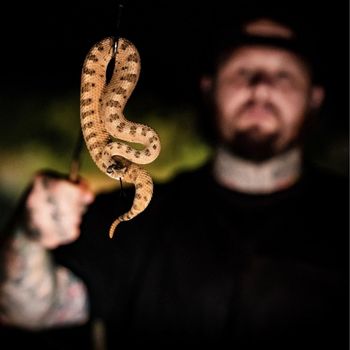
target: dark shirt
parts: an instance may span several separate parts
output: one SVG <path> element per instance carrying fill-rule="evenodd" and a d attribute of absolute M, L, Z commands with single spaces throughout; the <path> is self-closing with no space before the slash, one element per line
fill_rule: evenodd
<path fill-rule="evenodd" d="M 117 191 L 100 194 L 84 218 L 81 237 L 76 243 L 56 249 L 57 260 L 70 268 L 86 282 L 90 297 L 92 316 L 105 320 L 110 348 L 117 348 L 118 344 L 149 344 L 166 346 L 191 345 L 229 345 L 237 349 L 254 349 L 258 346 L 280 349 L 348 349 L 348 182 L 333 175 L 308 167 L 300 181 L 290 189 L 267 195 L 249 195 L 227 190 L 216 183 L 210 174 L 210 165 L 181 175 L 167 185 L 155 185 L 154 196 L 148 208 L 132 220 L 119 225 L 112 241 L 108 236 L 109 226 L 116 217 L 130 209 L 133 198 L 133 188 L 129 188 L 124 197 Z"/>

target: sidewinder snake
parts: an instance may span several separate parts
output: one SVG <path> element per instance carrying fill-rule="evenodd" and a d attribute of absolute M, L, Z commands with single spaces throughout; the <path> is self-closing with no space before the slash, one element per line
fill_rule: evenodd
<path fill-rule="evenodd" d="M 129 211 L 117 217 L 110 227 L 109 238 L 113 237 L 115 229 L 120 222 L 130 220 L 146 209 L 153 195 L 153 182 L 150 175 L 141 165 L 153 162 L 159 155 L 161 148 L 160 139 L 156 131 L 146 125 L 127 120 L 123 113 L 125 106 L 137 83 L 139 78 L 141 66 L 140 56 L 135 46 L 125 38 L 120 38 L 116 41 L 112 36 L 98 42 L 92 46 L 85 58 L 82 69 L 81 78 L 80 107 L 80 119 L 83 136 L 88 150 L 94 162 L 101 171 L 113 179 L 125 181 L 135 186 L 135 193 L 132 206 Z M 114 58 L 113 74 L 107 83 L 107 66 Z M 131 143 L 144 145 L 142 149 L 136 149 Z"/>

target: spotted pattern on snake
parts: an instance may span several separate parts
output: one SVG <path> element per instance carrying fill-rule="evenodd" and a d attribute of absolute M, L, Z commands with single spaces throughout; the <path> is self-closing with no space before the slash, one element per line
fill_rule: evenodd
<path fill-rule="evenodd" d="M 127 120 L 123 113 L 126 104 L 136 85 L 140 75 L 141 63 L 138 51 L 132 43 L 124 38 L 119 38 L 115 49 L 115 42 L 112 37 L 108 37 L 93 45 L 86 56 L 83 65 L 81 76 L 80 111 L 80 118 L 82 131 L 87 148 L 94 162 L 100 170 L 111 178 L 128 182 L 135 186 L 135 194 L 132 206 L 129 211 L 117 218 L 111 225 L 108 236 L 113 237 L 115 229 L 120 222 L 130 220 L 146 209 L 151 200 L 153 193 L 153 182 L 151 177 L 141 165 L 153 162 L 159 155 L 161 148 L 160 139 L 156 131 L 146 125 Z M 111 60 L 115 60 L 112 76 L 107 83 L 107 67 Z M 132 143 L 142 144 L 143 148 L 139 149 L 134 148 Z"/>

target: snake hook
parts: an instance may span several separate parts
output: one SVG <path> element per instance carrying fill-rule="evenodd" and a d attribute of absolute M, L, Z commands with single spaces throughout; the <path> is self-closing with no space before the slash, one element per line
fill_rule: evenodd
<path fill-rule="evenodd" d="M 112 40 L 113 40 L 112 45 L 112 57 L 115 57 L 116 53 L 117 55 L 118 45 L 118 39 L 115 37 L 113 37 Z"/>
<path fill-rule="evenodd" d="M 116 27 L 116 31 L 117 35 L 113 37 L 113 42 L 112 47 L 113 53 L 113 57 L 116 55 L 118 47 L 119 29 L 120 28 L 121 14 L 123 8 L 123 4 L 121 3 L 118 4 L 117 14 Z"/>

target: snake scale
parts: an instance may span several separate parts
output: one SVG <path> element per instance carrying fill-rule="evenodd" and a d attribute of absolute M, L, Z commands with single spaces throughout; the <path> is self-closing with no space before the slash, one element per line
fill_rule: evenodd
<path fill-rule="evenodd" d="M 81 76 L 80 107 L 80 119 L 83 136 L 88 150 L 94 162 L 101 171 L 111 178 L 133 184 L 135 188 L 135 193 L 132 206 L 129 211 L 117 217 L 110 227 L 109 238 L 113 237 L 115 229 L 120 222 L 130 220 L 146 209 L 153 195 L 153 182 L 151 176 L 141 165 L 153 162 L 159 155 L 161 148 L 160 139 L 156 131 L 146 125 L 132 122 L 126 119 L 123 113 L 126 104 L 136 85 L 139 78 L 141 66 L 140 56 L 135 46 L 125 38 L 120 38 L 116 41 L 111 37 L 107 37 L 93 45 L 86 56 L 83 64 Z M 107 67 L 110 62 L 114 63 L 113 72 L 109 81 L 107 81 Z M 132 143 L 143 145 L 142 149 L 137 149 Z"/>

